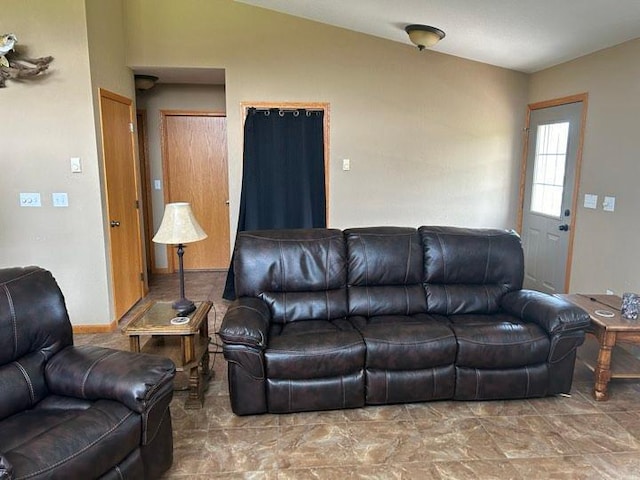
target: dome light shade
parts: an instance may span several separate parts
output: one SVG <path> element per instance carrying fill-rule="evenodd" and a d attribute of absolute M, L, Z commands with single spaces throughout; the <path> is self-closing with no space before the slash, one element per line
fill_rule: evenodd
<path fill-rule="evenodd" d="M 431 47 L 445 37 L 445 32 L 437 28 L 431 26 L 415 24 L 405 26 L 405 32 L 409 35 L 411 42 L 415 44 L 421 51 L 428 47 Z"/>

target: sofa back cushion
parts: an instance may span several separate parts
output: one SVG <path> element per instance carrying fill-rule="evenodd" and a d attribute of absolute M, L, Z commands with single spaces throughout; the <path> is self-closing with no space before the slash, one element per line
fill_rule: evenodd
<path fill-rule="evenodd" d="M 369 228 L 356 228 L 345 230 L 348 260 L 348 288 L 349 314 L 369 317 L 381 315 L 408 315 L 426 312 L 426 304 L 422 283 L 423 253 L 417 229 L 401 227 L 371 227 Z"/>
<path fill-rule="evenodd" d="M 247 231 L 238 233 L 234 254 L 235 288 L 238 297 L 248 296 L 262 298 L 271 308 L 272 322 L 283 323 L 302 320 L 331 320 L 346 317 L 347 309 L 346 284 L 346 253 L 342 231 L 335 229 L 286 229 L 280 230 Z"/>
<path fill-rule="evenodd" d="M 428 312 L 442 314 L 493 313 L 499 310 L 499 304 L 503 295 L 508 292 L 521 289 L 524 271 L 524 262 L 522 248 L 519 236 L 513 231 L 490 229 L 468 229 L 453 227 L 430 227 L 422 226 L 419 230 L 424 250 L 424 284 Z"/>
<path fill-rule="evenodd" d="M 65 347 L 72 344 L 72 331 L 63 296 L 51 273 L 38 267 L 0 269 L 0 419 L 32 407 L 48 394 L 44 376 L 44 365 L 53 355 Z"/>

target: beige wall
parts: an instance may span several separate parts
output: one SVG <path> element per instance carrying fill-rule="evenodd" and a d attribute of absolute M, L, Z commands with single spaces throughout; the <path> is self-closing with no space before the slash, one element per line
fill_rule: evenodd
<path fill-rule="evenodd" d="M 107 324 L 111 321 L 99 144 L 96 133 L 95 95 L 99 86 L 131 98 L 133 94 L 129 67 L 213 67 L 226 69 L 226 105 L 229 129 L 229 170 L 232 237 L 237 221 L 242 169 L 242 127 L 241 102 L 258 101 L 330 102 L 330 225 L 338 227 L 378 224 L 416 225 L 425 224 L 513 227 L 515 223 L 525 104 L 585 91 L 589 92 L 589 110 L 580 194 L 616 195 L 616 213 L 578 209 L 572 291 L 638 290 L 639 257 L 634 249 L 638 233 L 636 188 L 640 137 L 636 134 L 640 97 L 640 39 L 530 76 L 400 44 L 224 0 L 134 0 L 107 2 L 96 0 L 35 0 L 3 3 L 0 32 L 15 32 L 29 55 L 53 55 L 56 59 L 48 77 L 20 83 L 11 81 L 0 93 L 0 108 L 4 116 L 0 162 L 0 266 L 39 264 L 52 270 L 62 285 L 74 324 Z M 18 192 L 41 192 L 42 208 L 19 208 Z M 52 208 L 50 193 L 69 192 L 69 208 Z M 71 174 L 68 163 L 71 155 L 83 158 L 83 174 Z M 351 158 L 352 171 L 341 171 L 342 158 Z M 221 95 L 210 101 L 216 110 Z"/>
<path fill-rule="evenodd" d="M 29 56 L 53 55 L 55 59 L 46 77 L 22 82 L 9 81 L 8 86 L 0 91 L 0 111 L 3 116 L 0 155 L 0 266 L 40 265 L 52 271 L 65 295 L 71 319 L 74 324 L 106 323 L 110 321 L 98 160 L 90 72 L 85 4 L 84 0 L 31 0 L 27 2 L 2 2 L 0 18 L 0 33 L 16 33 L 21 46 Z M 42 208 L 20 208 L 18 192 L 40 192 L 42 199 Z M 53 208 L 51 198 L 52 192 L 68 192 L 69 208 Z M 69 159 L 74 156 L 82 157 L 83 173 L 71 174 Z"/>
<path fill-rule="evenodd" d="M 589 98 L 578 209 L 570 290 L 597 293 L 610 289 L 617 293 L 640 290 L 640 255 L 638 251 L 640 199 L 638 193 L 640 182 L 640 131 L 640 38 L 532 75 L 530 85 L 530 103 L 588 91 Z M 585 193 L 598 194 L 599 200 L 598 210 L 585 209 L 583 205 Z M 606 212 L 601 208 L 604 195 L 616 196 L 616 212 Z"/>
<path fill-rule="evenodd" d="M 527 75 L 428 51 L 420 53 L 416 48 L 224 0 L 201 1 L 127 0 L 126 7 L 129 52 L 128 61 L 131 67 L 158 66 L 225 67 L 228 126 L 232 239 L 237 222 L 242 168 L 242 134 L 241 101 L 287 101 L 330 102 L 330 225 L 337 227 L 385 224 L 409 225 L 432 224 L 509 227 L 515 225 L 522 129 L 527 96 Z M 342 158 L 351 158 L 351 172 L 341 171 Z"/>
<path fill-rule="evenodd" d="M 163 190 L 155 190 L 153 186 L 154 180 L 163 180 L 162 162 L 161 111 L 201 111 L 221 113 L 226 112 L 225 99 L 225 88 L 221 85 L 187 85 L 160 84 L 145 92 L 139 92 L 137 98 L 138 109 L 144 109 L 146 113 L 148 148 L 152 194 L 152 200 L 153 232 L 157 231 L 163 216 L 165 200 Z M 154 260 L 156 269 L 167 269 L 167 246 L 154 244 Z"/>

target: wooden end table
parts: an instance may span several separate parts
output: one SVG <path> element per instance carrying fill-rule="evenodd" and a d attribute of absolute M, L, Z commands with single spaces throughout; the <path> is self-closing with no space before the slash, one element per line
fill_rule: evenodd
<path fill-rule="evenodd" d="M 189 390 L 189 395 L 185 402 L 185 408 L 201 408 L 204 401 L 204 393 L 207 388 L 211 375 L 209 364 L 209 353 L 208 314 L 213 304 L 208 301 L 195 302 L 197 309 L 188 315 L 189 321 L 183 324 L 175 324 L 171 322 L 177 315 L 170 302 L 155 301 L 148 304 L 123 328 L 122 332 L 130 337 L 130 350 L 134 352 L 141 352 L 161 355 L 171 358 L 176 365 L 176 377 L 174 383 L 174 390 Z M 140 336 L 152 336 L 141 349 Z"/>
<path fill-rule="evenodd" d="M 588 338 L 580 349 L 581 357 L 594 373 L 595 380 L 594 393 L 595 400 L 601 401 L 609 399 L 607 389 L 609 381 L 613 378 L 640 379 L 640 360 L 623 349 L 617 348 L 613 356 L 614 348 L 618 342 L 623 342 L 640 344 L 640 320 L 630 320 L 620 316 L 621 298 L 614 295 L 584 294 L 561 294 L 557 297 L 563 298 L 580 307 L 589 313 L 591 320 L 591 324 L 587 332 L 593 335 L 595 340 Z M 605 316 L 608 312 L 614 316 Z"/>

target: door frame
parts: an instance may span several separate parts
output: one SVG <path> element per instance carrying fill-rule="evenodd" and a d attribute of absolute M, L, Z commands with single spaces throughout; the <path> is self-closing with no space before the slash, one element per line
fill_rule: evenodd
<path fill-rule="evenodd" d="M 136 114 L 133 105 L 133 100 L 105 89 L 98 88 L 100 120 L 100 134 L 101 162 L 104 175 L 102 180 L 104 193 L 104 225 L 106 238 L 108 246 L 108 253 L 112 314 L 116 312 L 116 300 L 115 296 L 113 254 L 112 247 L 110 222 L 111 214 L 109 210 L 109 188 L 106 171 L 106 159 L 104 154 L 105 138 L 103 122 L 103 99 L 107 99 L 121 103 L 128 106 L 129 124 L 133 126 L 130 137 L 130 145 L 133 162 L 133 178 L 138 204 L 136 219 L 136 236 L 139 262 L 138 267 L 140 274 L 139 286 L 141 299 L 147 291 L 147 284 L 145 280 L 143 260 L 144 256 L 144 247 L 142 241 L 142 230 L 140 202 L 140 172 L 139 159 L 136 149 L 136 136 L 133 131 L 136 124 Z M 116 323 L 124 317 L 114 318 L 113 322 Z"/>
<path fill-rule="evenodd" d="M 147 113 L 146 109 L 136 109 L 136 115 L 137 125 L 136 130 L 138 142 L 138 156 L 140 168 L 140 172 L 142 195 L 141 207 L 143 219 L 145 238 L 144 244 L 146 265 L 147 269 L 146 274 L 153 273 L 156 271 L 154 249 L 152 239 L 154 232 L 152 209 L 152 189 L 150 173 L 151 169 L 147 131 Z M 145 288 L 145 293 L 148 293 L 148 288 Z"/>
<path fill-rule="evenodd" d="M 323 121 L 323 151 L 324 163 L 325 185 L 325 225 L 329 226 L 330 211 L 329 190 L 330 181 L 329 177 L 330 173 L 330 144 L 329 140 L 330 124 L 330 104 L 327 102 L 263 102 L 241 102 L 241 120 L 242 124 L 241 128 L 242 136 L 242 151 L 244 156 L 244 128 L 247 112 L 250 108 L 263 109 L 277 108 L 285 110 L 295 110 L 300 109 L 321 110 L 324 112 Z"/>
<path fill-rule="evenodd" d="M 528 150 L 529 145 L 530 119 L 532 111 L 575 103 L 582 102 L 582 110 L 580 122 L 579 136 L 576 157 L 575 176 L 572 195 L 571 208 L 572 213 L 569 219 L 569 234 L 567 258 L 565 268 L 566 272 L 564 290 L 565 292 L 569 291 L 575 231 L 575 226 L 577 218 L 577 212 L 584 140 L 588 105 L 588 93 L 584 92 L 579 94 L 528 104 L 523 139 L 523 146 L 519 192 L 519 204 L 517 219 L 517 231 L 522 232 L 524 209 Z"/>
<path fill-rule="evenodd" d="M 188 116 L 227 117 L 226 111 L 207 111 L 185 110 L 160 110 L 161 122 L 160 120 L 161 142 L 162 168 L 163 171 L 162 176 L 163 200 L 165 205 L 169 203 L 171 194 L 169 185 L 167 155 L 168 149 L 168 140 L 166 118 L 172 116 Z M 173 273 L 177 271 L 176 262 L 176 255 L 173 254 L 172 246 L 167 246 L 167 273 Z M 228 176 L 228 160 L 227 163 L 227 176 L 226 180 L 228 185 L 229 181 Z M 230 221 L 229 214 L 227 219 L 230 227 Z"/>

